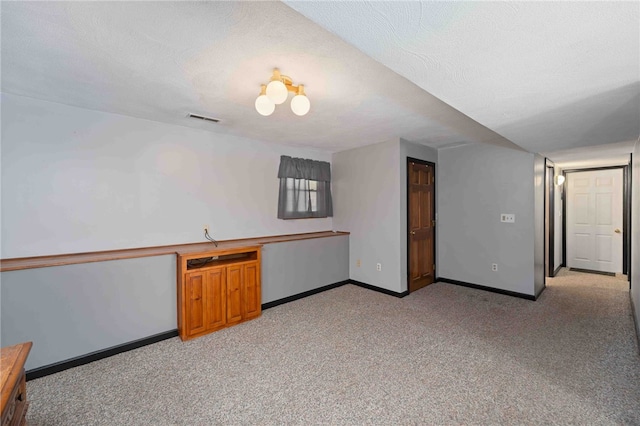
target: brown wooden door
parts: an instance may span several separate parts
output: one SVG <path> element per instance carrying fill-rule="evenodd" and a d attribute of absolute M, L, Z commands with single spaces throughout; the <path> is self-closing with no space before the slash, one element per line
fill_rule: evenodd
<path fill-rule="evenodd" d="M 434 194 L 435 179 L 433 166 L 429 165 L 410 162 L 408 166 L 409 192 L 408 220 L 409 228 L 409 292 L 414 291 L 434 282 L 435 277 L 434 246 L 435 205 Z"/>
<path fill-rule="evenodd" d="M 238 322 L 242 320 L 242 293 L 241 289 L 243 278 L 243 270 L 242 265 L 233 265 L 227 267 L 227 301 L 226 299 L 227 307 L 227 323 L 229 324 Z"/>
<path fill-rule="evenodd" d="M 206 282 L 205 317 L 207 330 L 215 330 L 226 326 L 226 269 L 222 267 L 206 271 Z"/>
<path fill-rule="evenodd" d="M 261 299 L 259 270 L 258 263 L 251 263 L 243 265 L 243 274 L 244 272 L 242 287 L 242 297 L 244 309 L 243 314 L 243 319 L 249 319 L 259 316 L 261 312 Z"/>
<path fill-rule="evenodd" d="M 205 308 L 204 302 L 206 289 L 205 288 L 205 273 L 201 272 L 193 272 L 185 274 L 186 312 L 186 334 L 190 336 L 206 331 Z"/>

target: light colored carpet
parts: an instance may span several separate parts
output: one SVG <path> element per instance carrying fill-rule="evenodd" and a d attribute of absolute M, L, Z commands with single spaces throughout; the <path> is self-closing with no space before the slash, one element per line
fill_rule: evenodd
<path fill-rule="evenodd" d="M 535 302 L 439 282 L 401 299 L 348 285 L 267 310 L 259 319 L 185 343 L 175 338 L 29 382 L 27 388 L 31 402 L 27 418 L 30 425 L 190 425 L 237 424 L 571 424 L 640 424 L 640 360 L 631 314 L 627 282 L 616 278 L 564 271 L 549 283 L 539 301 Z"/>

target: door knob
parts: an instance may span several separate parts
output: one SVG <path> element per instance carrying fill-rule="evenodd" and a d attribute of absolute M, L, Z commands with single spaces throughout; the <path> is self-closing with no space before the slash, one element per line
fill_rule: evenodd
<path fill-rule="evenodd" d="M 621 232 L 622 231 L 618 228 L 617 228 L 613 231 L 616 233 L 620 234 Z"/>
<path fill-rule="evenodd" d="M 410 233 L 411 235 L 415 235 L 415 231 L 411 231 Z"/>

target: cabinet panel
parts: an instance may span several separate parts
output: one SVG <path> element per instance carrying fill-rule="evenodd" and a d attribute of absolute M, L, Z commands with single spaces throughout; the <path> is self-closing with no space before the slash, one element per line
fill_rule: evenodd
<path fill-rule="evenodd" d="M 206 272 L 206 299 L 205 304 L 206 308 L 205 313 L 207 329 L 218 329 L 224 327 L 226 323 L 226 272 L 225 268 L 217 268 Z"/>
<path fill-rule="evenodd" d="M 235 265 L 227 267 L 227 323 L 234 323 L 242 320 L 242 295 L 241 290 L 243 270 L 242 265 Z"/>
<path fill-rule="evenodd" d="M 185 282 L 186 290 L 186 313 L 187 319 L 186 324 L 186 331 L 187 335 L 191 335 L 200 333 L 206 330 L 205 315 L 204 302 L 203 298 L 205 294 L 205 274 L 200 272 L 187 273 Z"/>
<path fill-rule="evenodd" d="M 259 316 L 261 312 L 261 294 L 259 282 L 260 282 L 260 272 L 257 262 L 244 265 L 243 268 L 242 296 L 244 312 L 243 313 L 243 318 L 246 319 L 253 318 Z"/>

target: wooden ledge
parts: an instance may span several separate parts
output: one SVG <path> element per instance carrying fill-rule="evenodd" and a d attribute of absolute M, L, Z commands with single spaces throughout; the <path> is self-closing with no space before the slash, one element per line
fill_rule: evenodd
<path fill-rule="evenodd" d="M 174 255 L 178 253 L 205 251 L 216 247 L 210 241 L 209 242 L 195 243 L 163 246 L 92 252 L 32 257 L 3 259 L 0 260 L 0 272 L 77 264 L 106 261 L 165 255 Z M 217 248 L 220 249 L 277 243 L 309 239 L 348 235 L 348 232 L 336 231 L 319 232 L 273 236 L 220 241 Z"/>

